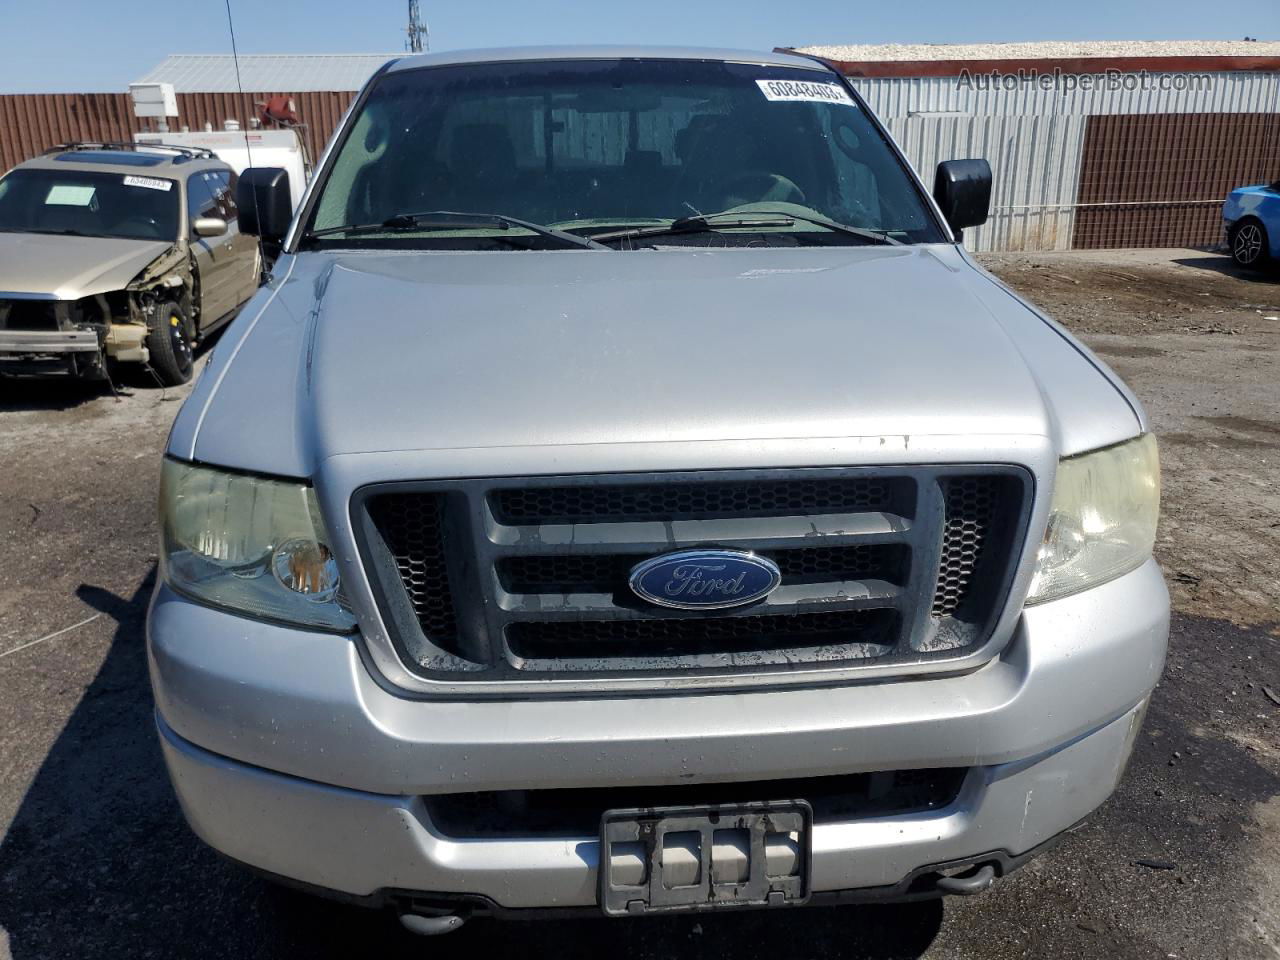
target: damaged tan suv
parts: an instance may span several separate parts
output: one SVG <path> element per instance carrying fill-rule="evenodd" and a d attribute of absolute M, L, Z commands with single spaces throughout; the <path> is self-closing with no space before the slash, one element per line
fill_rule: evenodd
<path fill-rule="evenodd" d="M 60 146 L 11 170 L 0 181 L 0 375 L 65 374 L 90 379 L 107 377 L 107 360 L 146 364 L 164 385 L 177 385 L 192 378 L 194 346 L 211 332 L 232 318 L 258 287 L 262 265 L 256 239 L 238 232 L 234 171 L 208 150 L 123 144 L 81 143 Z"/>

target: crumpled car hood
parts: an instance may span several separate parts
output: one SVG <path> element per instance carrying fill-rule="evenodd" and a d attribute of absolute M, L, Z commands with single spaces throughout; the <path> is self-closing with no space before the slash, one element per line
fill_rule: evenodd
<path fill-rule="evenodd" d="M 0 293 L 40 294 L 58 299 L 74 299 L 122 289 L 150 263 L 173 246 L 170 242 L 26 233 L 0 232 Z"/>
<path fill-rule="evenodd" d="M 287 475 L 311 475 L 319 461 L 337 455 L 394 451 L 838 437 L 1017 435 L 1052 436 L 1062 448 L 1124 439 L 1139 430 L 1135 412 L 1090 356 L 949 248 L 855 248 L 692 251 L 300 255 L 291 262 L 289 277 L 243 312 L 175 427 L 172 451 L 208 462 Z"/>

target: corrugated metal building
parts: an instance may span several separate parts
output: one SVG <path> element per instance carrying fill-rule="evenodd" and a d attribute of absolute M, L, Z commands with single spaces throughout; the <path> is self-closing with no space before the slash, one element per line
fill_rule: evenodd
<path fill-rule="evenodd" d="M 867 47 L 804 48 L 800 51 L 826 57 L 851 78 L 929 184 L 939 160 L 984 156 L 992 165 L 996 185 L 991 219 L 986 226 L 967 232 L 966 244 L 977 250 L 1033 250 L 1133 246 L 1211 246 L 1221 241 L 1220 204 L 1232 186 L 1280 179 L 1280 45 L 1249 43 L 1194 44 L 1195 55 L 1186 55 L 1184 44 L 1078 44 L 1064 57 L 1061 44 L 1019 44 L 1014 58 L 999 45 L 973 48 L 939 46 L 898 51 Z"/>
<path fill-rule="evenodd" d="M 171 55 L 135 82 L 142 83 L 172 83 L 177 93 L 231 93 L 239 91 L 346 92 L 359 90 L 370 76 L 385 63 L 404 54 L 390 53 L 368 54 L 244 54 L 236 58 L 231 55 L 189 54 Z"/>
<path fill-rule="evenodd" d="M 401 54 L 245 55 L 239 58 L 239 82 L 231 55 L 171 55 L 142 77 L 139 82 L 172 82 L 177 95 L 179 115 L 170 128 L 220 129 L 226 119 L 237 119 L 245 128 L 267 98 L 282 95 L 292 98 L 305 129 L 304 137 L 313 158 L 317 157 L 357 91 L 379 66 Z M 55 145 L 72 140 L 129 141 L 133 133 L 148 129 L 147 122 L 134 117 L 128 94 L 0 94 L 0 172 Z"/>

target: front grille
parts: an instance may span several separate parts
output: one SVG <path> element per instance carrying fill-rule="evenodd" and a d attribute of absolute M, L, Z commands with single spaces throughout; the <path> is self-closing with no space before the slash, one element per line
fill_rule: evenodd
<path fill-rule="evenodd" d="M 932 610 L 934 617 L 952 616 L 966 602 L 975 583 L 975 575 L 983 558 L 986 541 L 993 528 L 1000 486 L 985 478 L 955 477 L 942 479 L 945 514 L 942 552 Z"/>
<path fill-rule="evenodd" d="M 881 648 L 863 656 L 886 652 L 892 639 L 893 610 L 878 610 L 729 617 L 665 617 L 649 619 L 588 620 L 564 622 L 544 621 L 515 622 L 505 627 L 510 650 L 522 659 L 618 657 L 639 658 L 688 657 L 723 654 L 740 654 L 842 645 L 850 642 Z"/>
<path fill-rule="evenodd" d="M 692 785 L 494 791 L 436 795 L 423 797 L 432 824 L 448 836 L 459 839 L 540 836 L 596 837 L 603 812 L 613 809 L 654 808 L 669 806 L 712 806 L 761 801 L 803 799 L 810 803 L 816 825 L 937 810 L 951 805 L 957 799 L 968 771 L 965 767 L 880 772 L 778 780 Z"/>
<path fill-rule="evenodd" d="M 406 663 L 430 679 L 505 682 L 563 677 L 596 681 L 752 673 L 769 683 L 801 670 L 833 671 L 868 665 L 898 665 L 956 658 L 979 648 L 989 635 L 1009 585 L 1030 506 L 1030 477 L 1018 467 L 919 467 L 749 471 L 429 482 L 374 486 L 358 492 L 352 509 L 367 568 L 393 642 Z M 703 546 L 749 551 L 774 561 L 783 575 L 775 592 L 749 606 L 685 612 L 650 605 L 632 592 L 627 581 L 634 565 L 661 554 Z"/>
<path fill-rule="evenodd" d="M 679 516 L 687 519 L 843 512 L 890 508 L 895 485 L 872 476 L 868 478 L 842 478 L 617 485 L 558 486 L 505 489 L 493 493 L 494 512 L 499 522 L 511 524 L 584 523 L 661 520 Z"/>
<path fill-rule="evenodd" d="M 614 592 L 624 588 L 631 568 L 652 556 L 648 554 L 588 555 L 557 554 L 548 556 L 517 556 L 501 558 L 497 563 L 498 577 L 504 589 L 513 593 L 543 593 Z M 785 584 L 821 581 L 843 581 L 873 578 L 901 583 L 905 572 L 907 555 L 904 548 L 894 545 L 803 548 L 760 552 L 779 566 Z"/>
<path fill-rule="evenodd" d="M 428 636 L 447 643 L 456 635 L 457 622 L 445 553 L 443 512 L 445 500 L 443 494 L 410 494 L 398 497 L 380 497 L 370 502 L 370 513 L 374 522 L 382 532 L 419 625 Z"/>

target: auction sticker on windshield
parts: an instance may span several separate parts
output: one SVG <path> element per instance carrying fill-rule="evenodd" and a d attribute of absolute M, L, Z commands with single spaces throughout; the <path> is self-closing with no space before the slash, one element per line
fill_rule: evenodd
<path fill-rule="evenodd" d="M 90 186 L 55 184 L 50 189 L 45 200 L 45 205 L 79 206 L 88 207 L 92 203 L 96 187 Z"/>
<path fill-rule="evenodd" d="M 139 187 L 168 192 L 172 186 L 172 181 L 156 178 L 152 178 L 133 175 L 128 175 L 123 178 L 125 186 Z"/>
<path fill-rule="evenodd" d="M 846 88 L 836 84 L 821 82 L 812 82 L 774 79 L 774 80 L 756 80 L 758 86 L 768 100 L 783 102 L 819 102 L 836 104 L 855 105 Z"/>

